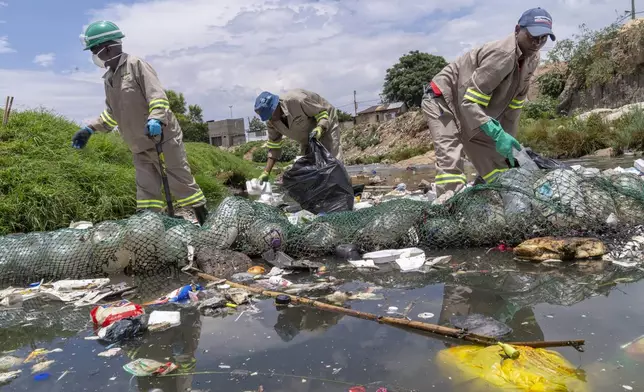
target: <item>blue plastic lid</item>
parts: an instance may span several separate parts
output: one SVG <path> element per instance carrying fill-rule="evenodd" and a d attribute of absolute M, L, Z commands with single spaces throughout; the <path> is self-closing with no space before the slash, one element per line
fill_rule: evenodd
<path fill-rule="evenodd" d="M 50 376 L 50 374 L 48 373 L 41 373 L 34 376 L 34 378 L 35 381 L 42 381 L 47 380 Z"/>

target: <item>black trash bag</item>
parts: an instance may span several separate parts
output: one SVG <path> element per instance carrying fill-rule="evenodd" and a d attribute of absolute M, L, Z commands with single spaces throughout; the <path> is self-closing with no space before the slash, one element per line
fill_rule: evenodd
<path fill-rule="evenodd" d="M 311 139 L 308 146 L 306 155 L 295 162 L 292 168 L 283 174 L 283 186 L 290 197 L 301 205 L 303 209 L 315 214 L 348 211 L 353 210 L 354 196 L 354 191 L 348 174 L 342 163 L 333 157 L 319 141 Z"/>
<path fill-rule="evenodd" d="M 142 335 L 147 330 L 148 318 L 145 314 L 137 317 L 122 319 L 117 321 L 107 327 L 106 328 L 105 335 L 100 339 L 111 343 L 119 343 L 134 339 Z M 103 334 L 99 334 L 100 337 Z"/>
<path fill-rule="evenodd" d="M 537 165 L 541 169 L 551 170 L 560 169 L 570 169 L 570 166 L 562 162 L 558 161 L 554 159 L 548 158 L 543 157 L 531 150 L 530 148 L 526 147 L 525 150 L 528 155 Z"/>

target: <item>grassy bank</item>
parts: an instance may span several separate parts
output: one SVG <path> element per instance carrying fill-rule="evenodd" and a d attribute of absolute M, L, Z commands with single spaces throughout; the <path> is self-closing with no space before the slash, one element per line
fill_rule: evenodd
<path fill-rule="evenodd" d="M 607 123 L 598 115 L 592 115 L 586 120 L 580 120 L 569 117 L 550 119 L 528 119 L 522 120 L 517 138 L 523 144 L 545 156 L 557 158 L 576 158 L 591 154 L 598 150 L 606 148 L 613 148 L 616 154 L 620 154 L 626 150 L 644 151 L 644 111 L 634 111 L 611 123 Z"/>
<path fill-rule="evenodd" d="M 118 135 L 106 134 L 94 134 L 85 149 L 79 151 L 71 148 L 71 138 L 78 126 L 63 117 L 41 111 L 13 112 L 7 128 L 0 128 L 0 234 L 57 229 L 68 225 L 73 220 L 99 221 L 126 217 L 135 212 L 135 184 L 131 153 Z M 230 154 L 203 143 L 185 143 L 191 168 L 196 179 L 211 203 L 215 202 L 228 195 L 227 185 L 241 182 L 259 173 L 252 163 L 244 161 Z"/>

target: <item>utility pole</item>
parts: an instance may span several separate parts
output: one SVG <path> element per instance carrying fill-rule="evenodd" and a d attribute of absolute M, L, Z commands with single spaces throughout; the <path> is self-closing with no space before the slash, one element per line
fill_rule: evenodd
<path fill-rule="evenodd" d="M 356 90 L 354 90 L 354 114 L 357 118 L 357 112 L 358 106 L 356 96 Z"/>
<path fill-rule="evenodd" d="M 631 0 L 631 19 L 634 20 L 635 18 L 635 0 Z"/>
<path fill-rule="evenodd" d="M 233 114 L 232 109 L 233 105 L 229 105 L 230 111 L 230 115 L 231 119 L 233 118 Z"/>

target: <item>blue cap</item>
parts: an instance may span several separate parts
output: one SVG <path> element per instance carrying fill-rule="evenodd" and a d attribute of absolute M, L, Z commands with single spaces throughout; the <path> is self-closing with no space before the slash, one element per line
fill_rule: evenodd
<path fill-rule="evenodd" d="M 279 103 L 279 96 L 272 94 L 268 92 L 264 91 L 256 98 L 254 110 L 259 115 L 261 120 L 264 121 L 270 120 Z"/>
<path fill-rule="evenodd" d="M 547 35 L 549 35 L 552 41 L 555 41 L 555 36 L 552 30 L 552 18 L 548 12 L 541 8 L 533 8 L 523 13 L 523 14 L 519 20 L 518 25 L 527 29 L 531 36 L 536 37 Z"/>

